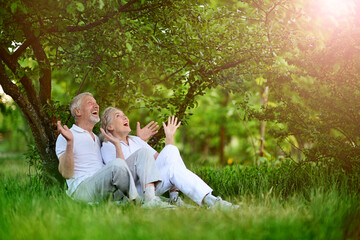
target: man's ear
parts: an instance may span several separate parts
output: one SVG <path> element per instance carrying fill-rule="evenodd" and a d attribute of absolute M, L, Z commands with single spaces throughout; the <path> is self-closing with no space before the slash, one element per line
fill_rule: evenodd
<path fill-rule="evenodd" d="M 77 117 L 81 116 L 81 114 L 80 109 L 76 108 L 75 107 L 74 112 Z"/>

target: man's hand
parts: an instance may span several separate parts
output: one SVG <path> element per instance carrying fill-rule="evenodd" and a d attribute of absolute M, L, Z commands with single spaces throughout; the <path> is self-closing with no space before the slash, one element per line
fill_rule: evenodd
<path fill-rule="evenodd" d="M 146 141 L 151 138 L 151 137 L 157 133 L 158 133 L 158 129 L 159 127 L 157 122 L 151 121 L 150 123 L 145 126 L 145 127 L 141 129 L 140 124 L 141 123 L 137 122 L 137 136 L 141 138 L 142 140 Z"/>
<path fill-rule="evenodd" d="M 73 142 L 73 135 L 69 128 L 65 125 L 64 124 L 64 128 L 61 124 L 61 121 L 57 121 L 57 129 L 60 133 L 66 140 L 68 142 Z"/>
<path fill-rule="evenodd" d="M 178 120 L 177 117 L 173 116 L 171 117 L 168 118 L 167 126 L 163 121 L 163 126 L 166 138 L 165 141 L 165 145 L 172 144 L 174 144 L 174 136 L 177 129 L 181 124 L 181 121 L 180 121 L 177 123 Z"/>

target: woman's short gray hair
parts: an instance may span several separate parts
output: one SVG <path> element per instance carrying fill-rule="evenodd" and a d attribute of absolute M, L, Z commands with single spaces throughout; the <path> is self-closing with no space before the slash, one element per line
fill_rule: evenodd
<path fill-rule="evenodd" d="M 122 110 L 112 107 L 107 107 L 103 112 L 101 119 L 101 128 L 103 128 L 106 133 L 109 133 L 107 129 L 107 126 L 112 122 L 113 118 L 113 113 L 116 111 L 120 111 Z M 103 141 L 107 141 L 101 134 L 100 139 Z"/>
<path fill-rule="evenodd" d="M 89 96 L 93 97 L 93 95 L 92 94 L 88 92 L 84 92 L 84 93 L 79 94 L 72 99 L 70 103 L 69 107 L 71 114 L 76 121 L 76 114 L 74 113 L 74 109 L 80 109 L 81 101 L 84 96 Z"/>

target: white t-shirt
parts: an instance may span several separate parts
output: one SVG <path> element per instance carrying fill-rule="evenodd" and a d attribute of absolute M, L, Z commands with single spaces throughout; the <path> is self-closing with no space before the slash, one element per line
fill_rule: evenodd
<path fill-rule="evenodd" d="M 120 141 L 123 154 L 126 160 L 130 155 L 136 151 L 141 148 L 146 148 L 150 150 L 154 156 L 156 152 L 157 154 L 157 151 L 155 150 L 148 144 L 140 138 L 136 136 L 128 136 L 128 139 L 129 145 L 122 141 Z M 106 164 L 116 158 L 116 149 L 114 145 L 110 142 L 109 141 L 107 142 L 103 142 L 101 149 L 101 152 L 104 163 Z"/>
<path fill-rule="evenodd" d="M 100 141 L 98 137 L 94 134 L 95 138 L 95 142 L 90 133 L 74 124 L 70 130 L 73 134 L 74 140 L 73 150 L 74 156 L 74 174 L 72 178 L 67 180 L 68 189 L 67 194 L 71 195 L 82 181 L 91 176 L 101 169 L 104 165 L 102 159 L 100 149 Z M 66 147 L 67 143 L 66 139 L 60 134 L 57 139 L 56 144 L 56 153 L 58 158 L 66 151 Z"/>

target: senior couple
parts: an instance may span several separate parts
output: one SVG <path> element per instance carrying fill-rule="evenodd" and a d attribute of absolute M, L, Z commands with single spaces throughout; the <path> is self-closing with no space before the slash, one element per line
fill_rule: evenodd
<path fill-rule="evenodd" d="M 215 207 L 231 207 L 232 204 L 212 195 L 212 190 L 204 181 L 191 171 L 187 169 L 174 142 L 174 134 L 181 123 L 174 117 L 169 117 L 168 122 L 163 124 L 166 137 L 164 149 L 159 153 L 147 144 L 144 140 L 155 133 L 154 124 L 150 124 L 142 129 L 138 126 L 139 137 L 129 135 L 131 130 L 127 116 L 119 109 L 109 107 L 103 112 L 101 124 L 102 142 L 92 131 L 95 124 L 99 122 L 99 106 L 91 93 L 82 93 L 73 98 L 70 104 L 70 111 L 75 120 L 75 124 L 70 129 L 66 126 L 62 126 L 59 120 L 57 126 L 60 133 L 56 143 L 56 153 L 59 159 L 59 171 L 66 180 L 68 187 L 67 194 L 75 200 L 87 202 L 96 202 L 110 198 L 116 201 L 124 199 L 133 200 L 142 202 L 145 208 L 159 207 L 164 208 L 176 205 L 180 206 L 184 204 L 178 196 L 179 190 L 200 206 Z M 165 202 L 159 196 L 170 190 L 170 200 Z"/>

